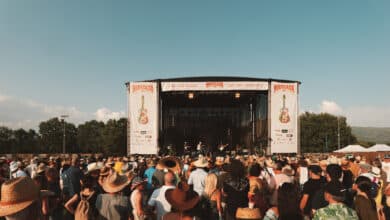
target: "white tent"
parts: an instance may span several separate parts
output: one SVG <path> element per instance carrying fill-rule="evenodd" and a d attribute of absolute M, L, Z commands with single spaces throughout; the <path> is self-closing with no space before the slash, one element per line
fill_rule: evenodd
<path fill-rule="evenodd" d="M 385 144 L 377 144 L 369 148 L 370 151 L 375 152 L 382 152 L 389 151 L 390 153 L 390 146 L 389 146 Z"/>
<path fill-rule="evenodd" d="M 335 151 L 333 152 L 339 153 L 343 153 L 360 152 L 372 152 L 371 150 L 363 147 L 359 145 L 349 145 L 341 149 Z"/>

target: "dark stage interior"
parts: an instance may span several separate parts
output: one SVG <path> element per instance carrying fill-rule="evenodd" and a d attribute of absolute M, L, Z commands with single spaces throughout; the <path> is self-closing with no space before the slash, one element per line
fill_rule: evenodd
<path fill-rule="evenodd" d="M 160 146 L 165 147 L 172 145 L 179 154 L 183 151 L 184 142 L 188 143 L 195 149 L 198 142 L 201 141 L 206 145 L 209 150 L 215 150 L 219 144 L 228 144 L 231 150 L 237 145 L 244 147 L 250 147 L 256 145 L 267 137 L 267 112 L 268 104 L 267 92 L 253 91 L 213 91 L 201 92 L 198 91 L 194 92 L 167 92 L 161 93 L 161 97 Z"/>

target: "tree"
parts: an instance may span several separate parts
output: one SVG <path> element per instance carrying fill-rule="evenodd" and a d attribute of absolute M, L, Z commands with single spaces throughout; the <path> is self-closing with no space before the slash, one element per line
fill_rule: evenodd
<path fill-rule="evenodd" d="M 80 152 L 84 152 L 93 153 L 102 152 L 103 150 L 103 135 L 102 135 L 105 125 L 103 122 L 99 122 L 95 120 L 92 120 L 78 126 L 77 141 L 79 148 Z"/>
<path fill-rule="evenodd" d="M 14 140 L 15 140 L 13 149 L 13 153 L 32 153 L 37 152 L 39 151 L 38 147 L 39 143 L 39 136 L 35 131 L 31 129 L 27 131 L 23 129 L 18 129 L 14 131 L 13 132 Z"/>
<path fill-rule="evenodd" d="M 0 129 L 0 152 L 3 153 L 9 153 L 12 151 L 13 145 L 13 131 L 7 127 L 1 126 Z"/>
<path fill-rule="evenodd" d="M 127 120 L 126 118 L 122 118 L 118 120 L 112 120 L 112 119 L 108 121 L 107 122 L 103 131 L 103 141 L 104 139 L 103 151 L 108 154 L 118 153 L 119 154 L 124 154 L 126 153 L 127 139 L 127 131 L 126 133 L 127 125 Z"/>
<path fill-rule="evenodd" d="M 302 152 L 330 152 L 336 150 L 338 147 L 338 124 L 340 129 L 340 142 L 341 148 L 349 144 L 357 143 L 356 137 L 352 135 L 351 127 L 347 123 L 345 117 L 339 117 L 329 114 L 325 113 L 317 114 L 306 112 L 299 117 L 300 121 L 301 141 L 301 146 Z"/>
<path fill-rule="evenodd" d="M 58 118 L 52 118 L 52 119 L 40 123 L 39 128 L 39 133 L 41 134 L 42 146 L 45 152 L 51 153 L 58 152 L 62 152 L 63 140 L 63 136 L 64 122 L 59 120 Z M 65 122 L 66 138 L 66 152 L 74 152 L 78 151 L 77 146 L 77 129 L 74 124 L 69 123 Z"/>

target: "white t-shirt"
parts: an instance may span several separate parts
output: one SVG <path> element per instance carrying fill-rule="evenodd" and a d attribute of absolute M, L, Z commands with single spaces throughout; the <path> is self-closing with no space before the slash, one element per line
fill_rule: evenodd
<path fill-rule="evenodd" d="M 306 167 L 301 167 L 299 168 L 300 170 L 299 183 L 302 185 L 306 182 L 308 181 L 308 168 Z"/>
<path fill-rule="evenodd" d="M 194 191 L 198 193 L 198 194 L 200 197 L 203 193 L 205 186 L 205 179 L 208 174 L 202 169 L 198 168 L 192 172 L 191 173 L 188 180 L 188 184 L 193 186 Z"/>
<path fill-rule="evenodd" d="M 155 190 L 154 191 L 151 196 L 148 202 L 148 205 L 156 208 L 157 220 L 161 220 L 163 215 L 171 211 L 171 207 L 170 203 L 166 200 L 165 194 L 168 189 L 173 189 L 176 187 L 174 186 L 169 186 L 163 185 L 163 186 Z"/>

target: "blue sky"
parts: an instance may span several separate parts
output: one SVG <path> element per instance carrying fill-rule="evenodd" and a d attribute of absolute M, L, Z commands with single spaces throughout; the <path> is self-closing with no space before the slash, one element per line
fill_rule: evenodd
<path fill-rule="evenodd" d="M 107 1 L 103 0 L 67 1 L 19 1 L 0 1 L 0 124 L 12 127 L 36 128 L 40 121 L 66 113 L 71 115 L 70 121 L 77 123 L 93 119 L 105 120 L 126 115 L 126 96 L 124 83 L 128 81 L 187 76 L 243 76 L 267 78 L 280 78 L 302 81 L 300 100 L 300 110 L 345 114 L 352 125 L 390 127 L 390 105 L 388 101 L 390 92 L 390 1 L 333 0 L 321 1 L 306 0 L 282 1 L 211 1 L 207 0 L 187 1 Z"/>

